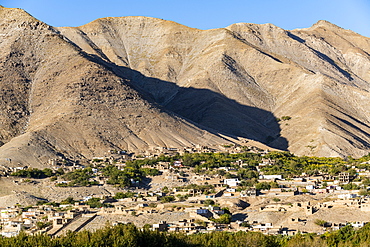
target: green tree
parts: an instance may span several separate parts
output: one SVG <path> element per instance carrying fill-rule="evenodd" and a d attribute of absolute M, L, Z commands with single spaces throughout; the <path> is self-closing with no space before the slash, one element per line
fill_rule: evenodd
<path fill-rule="evenodd" d="M 75 204 L 73 203 L 78 202 L 74 200 L 73 197 L 67 197 L 67 198 L 61 201 L 60 204 Z"/>
<path fill-rule="evenodd" d="M 282 116 L 281 119 L 285 121 L 287 121 L 291 119 L 291 117 L 289 116 Z"/>
<path fill-rule="evenodd" d="M 223 214 L 217 219 L 213 219 L 211 220 L 217 223 L 224 224 L 229 224 L 231 221 L 231 217 L 233 217 L 229 214 L 225 214 L 227 213 Z"/>
<path fill-rule="evenodd" d="M 36 222 L 36 225 L 39 230 L 42 229 L 43 229 L 53 224 L 51 223 L 53 222 L 48 222 L 50 221 L 46 222 L 45 222 L 40 221 Z"/>
<path fill-rule="evenodd" d="M 207 199 L 203 201 L 203 204 L 207 206 L 212 205 L 216 204 L 215 203 L 212 199 Z"/>
<path fill-rule="evenodd" d="M 352 183 L 348 183 L 348 184 L 343 185 L 343 189 L 346 190 L 358 190 L 359 188 L 360 187 L 356 184 Z"/>
<path fill-rule="evenodd" d="M 314 221 L 315 224 L 319 226 L 323 226 L 324 227 L 327 223 L 325 220 L 317 219 Z"/>
<path fill-rule="evenodd" d="M 271 185 L 269 183 L 265 182 L 260 182 L 262 183 L 257 183 L 255 186 L 256 190 L 269 190 L 271 189 Z"/>
<path fill-rule="evenodd" d="M 100 208 L 104 206 L 103 203 L 102 203 L 100 198 L 91 198 L 85 202 L 88 205 L 92 208 Z"/>
<path fill-rule="evenodd" d="M 130 192 L 117 192 L 115 196 L 114 195 L 114 199 L 119 199 L 130 198 L 134 197 L 135 193 L 128 191 Z"/>
<path fill-rule="evenodd" d="M 175 197 L 173 196 L 164 196 L 160 198 L 161 202 L 163 203 L 167 203 L 171 202 L 175 200 Z"/>

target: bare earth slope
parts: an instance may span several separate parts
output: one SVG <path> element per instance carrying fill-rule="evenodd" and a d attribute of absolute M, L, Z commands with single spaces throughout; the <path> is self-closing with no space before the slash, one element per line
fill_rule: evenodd
<path fill-rule="evenodd" d="M 55 28 L 37 20 L 22 10 L 0 8 L 0 146 L 0 163 L 8 162 L 36 165 L 46 164 L 47 159 L 60 155 L 72 158 L 98 156 L 110 149 L 144 150 L 153 146 L 179 147 L 200 144 L 206 145 L 227 142 L 222 136 L 249 138 L 282 149 L 287 149 L 297 154 L 328 156 L 362 156 L 370 151 L 370 84 L 370 39 L 323 21 L 307 29 L 287 31 L 270 24 L 260 25 L 240 23 L 224 28 L 204 31 L 187 27 L 173 22 L 144 17 L 103 18 L 77 28 Z M 283 116 L 290 116 L 291 120 L 277 122 Z"/>
<path fill-rule="evenodd" d="M 95 59 L 87 54 L 51 27 L 35 19 L 22 10 L 0 8 L 0 77 L 0 103 L 1 115 L 0 141 L 5 143 L 0 149 L 0 162 L 6 164 L 10 157 L 12 165 L 18 163 L 40 166 L 47 163 L 47 159 L 62 156 L 74 159 L 102 155 L 110 149 L 125 150 L 144 150 L 152 146 L 165 146 L 176 147 L 200 144 L 206 145 L 228 142 L 219 136 L 209 133 L 174 115 L 162 110 L 154 103 L 150 103 L 128 84 L 128 80 L 116 75 Z"/>
<path fill-rule="evenodd" d="M 60 32 L 89 54 L 93 54 L 113 65 L 116 71 L 125 73 L 128 68 L 137 72 L 129 74 L 134 86 L 141 92 L 149 95 L 159 104 L 176 113 L 203 125 L 219 131 L 260 141 L 282 149 L 287 149 L 301 155 L 338 156 L 360 156 L 368 153 L 370 148 L 370 83 L 370 39 L 340 28 L 323 20 L 308 29 L 287 31 L 270 24 L 261 25 L 240 23 L 225 28 L 204 31 L 186 27 L 173 22 L 143 17 L 125 17 L 123 18 L 103 18 L 77 28 L 57 28 Z M 290 115 L 291 120 L 278 123 L 275 118 Z"/>

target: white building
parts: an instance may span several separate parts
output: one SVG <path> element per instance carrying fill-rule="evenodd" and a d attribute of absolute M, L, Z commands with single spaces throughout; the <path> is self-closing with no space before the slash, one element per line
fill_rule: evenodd
<path fill-rule="evenodd" d="M 231 187 L 236 187 L 240 182 L 238 178 L 235 178 L 231 179 L 224 179 L 224 184 L 225 184 Z"/>
<path fill-rule="evenodd" d="M 355 198 L 358 196 L 356 194 L 352 194 L 348 193 L 349 194 L 342 194 L 338 195 L 338 198 L 341 199 L 348 199 Z"/>
<path fill-rule="evenodd" d="M 307 185 L 306 188 L 307 190 L 311 190 L 315 189 L 315 186 L 313 185 Z"/>
<path fill-rule="evenodd" d="M 260 175 L 259 178 L 262 179 L 270 180 L 279 179 L 279 180 L 283 179 L 283 176 L 281 175 Z"/>

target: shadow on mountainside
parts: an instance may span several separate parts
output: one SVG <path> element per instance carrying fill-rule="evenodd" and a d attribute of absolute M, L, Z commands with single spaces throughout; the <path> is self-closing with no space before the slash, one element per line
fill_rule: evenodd
<path fill-rule="evenodd" d="M 166 110 L 170 113 L 174 113 L 178 116 L 185 119 L 200 128 L 217 135 L 222 134 L 234 138 L 241 137 L 257 141 L 265 144 L 271 147 L 287 151 L 288 145 L 286 138 L 280 136 L 281 129 L 273 113 L 259 108 L 243 105 L 232 99 L 228 98 L 224 95 L 212 91 L 208 89 L 200 89 L 191 87 L 187 88 L 178 86 L 175 83 L 145 76 L 141 73 L 135 70 L 108 62 L 95 55 L 87 55 L 91 60 L 109 68 L 116 74 L 122 78 L 131 80 L 130 85 L 140 93 L 148 100 L 159 105 L 161 109 Z"/>
<path fill-rule="evenodd" d="M 353 79 L 352 75 L 348 72 L 340 67 L 335 61 L 325 54 L 316 49 L 311 46 L 307 45 L 319 58 L 329 63 L 345 77 L 350 81 L 354 80 Z M 290 32 L 287 32 L 287 35 L 291 38 L 303 44 L 307 43 L 306 42 L 305 40 L 297 36 Z"/>

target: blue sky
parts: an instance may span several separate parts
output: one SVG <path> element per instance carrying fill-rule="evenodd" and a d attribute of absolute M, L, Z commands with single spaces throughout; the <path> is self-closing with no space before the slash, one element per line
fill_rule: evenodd
<path fill-rule="evenodd" d="M 101 17 L 132 16 L 146 16 L 160 18 L 177 22 L 187 26 L 202 29 L 208 29 L 224 27 L 234 23 L 242 22 L 262 24 L 271 23 L 288 30 L 292 29 L 309 27 L 319 20 L 326 20 L 346 29 L 350 29 L 370 38 L 370 0 L 222 0 L 151 0 L 107 0 L 103 1 L 87 0 L 0 0 L 0 5 L 7 7 L 16 7 L 24 9 L 35 17 L 53 26 L 80 26 Z"/>

